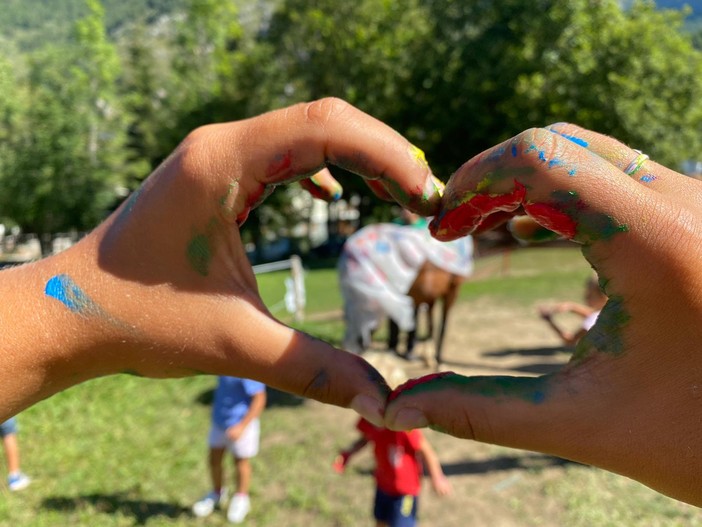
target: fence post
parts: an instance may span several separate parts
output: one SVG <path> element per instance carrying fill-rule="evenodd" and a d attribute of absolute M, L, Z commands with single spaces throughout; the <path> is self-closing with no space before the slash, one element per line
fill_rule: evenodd
<path fill-rule="evenodd" d="M 304 317 L 305 297 L 305 291 L 303 271 L 301 258 L 297 255 L 293 255 L 290 257 L 291 267 L 291 272 L 293 283 L 293 291 L 295 307 L 294 318 L 295 322 L 302 322 Z"/>

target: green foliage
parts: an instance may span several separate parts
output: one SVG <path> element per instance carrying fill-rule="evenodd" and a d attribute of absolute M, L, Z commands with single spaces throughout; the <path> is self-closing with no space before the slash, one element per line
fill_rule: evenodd
<path fill-rule="evenodd" d="M 0 195 L 0 210 L 28 231 L 41 234 L 72 229 L 90 229 L 99 222 L 120 197 L 120 189 L 127 178 L 135 172 L 148 172 L 147 166 L 127 162 L 124 148 L 127 116 L 122 110 L 115 88 L 115 82 L 120 73 L 114 46 L 108 42 L 104 29 L 102 8 L 97 0 L 89 0 L 90 13 L 76 24 L 76 35 L 74 43 L 43 48 L 28 55 L 26 63 L 27 74 L 24 84 L 16 90 L 23 92 L 21 115 L 8 123 L 9 146 L 14 153 L 11 163 L 4 166 L 0 176 L 3 191 Z"/>
<path fill-rule="evenodd" d="M 23 50 L 30 51 L 50 44 L 63 43 L 70 41 L 75 22 L 89 13 L 90 9 L 84 0 L 3 0 L 0 21 L 0 35 L 17 42 Z M 102 0 L 106 12 L 105 27 L 112 33 L 138 20 L 152 22 L 163 16 L 180 10 L 185 4 L 185 0 Z"/>
<path fill-rule="evenodd" d="M 9 16 L 0 21 L 0 29 L 11 19 L 15 30 L 5 32 L 13 41 L 1 43 L 7 59 L 0 63 L 0 118 L 3 122 L 0 169 L 4 192 L 0 200 L 0 216 L 10 217 L 31 230 L 92 226 L 115 201 L 116 187 L 134 188 L 193 128 L 208 123 L 242 119 L 297 102 L 327 96 L 339 96 L 393 126 L 426 152 L 433 170 L 444 180 L 469 157 L 525 129 L 566 120 L 618 138 L 674 169 L 699 155 L 702 132 L 702 55 L 682 26 L 687 12 L 657 10 L 651 2 L 628 2 L 625 11 L 617 0 L 506 0 L 502 2 L 456 2 L 452 0 L 360 0 L 352 2 L 294 0 L 254 1 L 181 0 L 177 1 L 57 0 L 49 11 L 47 2 L 6 0 Z M 298 198 L 298 191 L 276 192 L 251 216 L 242 233 L 247 240 L 280 234 L 305 215 L 295 216 L 289 203 Z M 360 194 L 363 221 L 388 217 L 388 206 L 371 197 L 362 180 L 332 167 L 349 194 Z M 36 30 L 53 39 L 50 46 L 42 47 L 40 37 L 28 47 L 23 37 Z M 74 27 L 56 38 L 50 25 Z M 82 184 L 95 199 L 76 197 Z"/>

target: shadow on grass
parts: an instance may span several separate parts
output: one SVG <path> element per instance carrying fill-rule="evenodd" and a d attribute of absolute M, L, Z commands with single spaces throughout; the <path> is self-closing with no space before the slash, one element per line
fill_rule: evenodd
<path fill-rule="evenodd" d="M 129 498 L 130 491 L 111 494 L 93 494 L 71 497 L 50 497 L 43 500 L 41 507 L 49 510 L 61 512 L 73 512 L 87 507 L 103 514 L 120 514 L 134 518 L 134 525 L 144 525 L 153 518 L 158 517 L 174 519 L 185 516 L 192 516 L 189 509 L 173 503 L 154 501 L 148 501 Z"/>
<path fill-rule="evenodd" d="M 450 463 L 440 463 L 446 476 L 471 475 L 487 474 L 494 472 L 514 470 L 534 470 L 571 465 L 580 465 L 579 463 L 553 456 L 538 454 L 531 454 L 522 456 L 502 456 L 476 461 L 470 461 Z M 375 468 L 357 467 L 351 469 L 357 474 L 367 476 L 373 476 Z"/>
<path fill-rule="evenodd" d="M 266 408 L 279 407 L 294 407 L 304 405 L 305 399 L 296 395 L 281 391 L 267 386 L 267 399 Z M 211 406 L 213 402 L 215 389 L 209 389 L 199 394 L 195 399 L 195 402 L 201 405 L 207 406 Z"/>
<path fill-rule="evenodd" d="M 492 472 L 520 469 L 526 470 L 543 469 L 551 467 L 565 466 L 571 464 L 579 464 L 574 462 L 557 457 L 538 454 L 532 454 L 523 456 L 500 456 L 488 459 L 477 461 L 470 461 L 442 464 L 444 472 L 447 476 L 455 475 L 476 474 L 484 474 Z"/>

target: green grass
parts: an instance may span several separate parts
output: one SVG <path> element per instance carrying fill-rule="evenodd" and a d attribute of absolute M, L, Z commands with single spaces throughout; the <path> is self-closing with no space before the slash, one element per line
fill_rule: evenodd
<path fill-rule="evenodd" d="M 35 481 L 26 491 L 12 495 L 0 482 L 0 526 L 144 526 L 228 525 L 221 513 L 202 521 L 190 517 L 189 507 L 208 487 L 205 440 L 209 425 L 208 395 L 216 383 L 213 377 L 204 376 L 173 380 L 150 380 L 123 375 L 95 380 L 63 392 L 28 409 L 19 416 L 23 468 Z M 370 454 L 362 454 L 342 480 L 328 468 L 336 450 L 353 439 L 353 413 L 273 391 L 262 424 L 262 451 L 254 460 L 253 508 L 248 526 L 344 526 L 369 525 L 372 487 Z M 642 525 L 651 526 L 702 525 L 701 511 L 659 495 L 630 480 L 577 464 L 565 468 L 523 471 L 504 501 L 523 525 L 540 525 L 538 513 L 534 513 L 534 502 L 561 525 L 578 526 Z M 578 299 L 589 268 L 575 249 L 528 249 L 512 253 L 508 273 L 503 273 L 501 255 L 478 261 L 476 278 L 463 286 L 462 302 L 470 302 L 488 297 L 499 303 L 520 305 L 550 297 Z M 309 315 L 341 308 L 334 269 L 309 270 L 306 277 Z M 259 277 L 261 293 L 269 303 L 282 299 L 280 284 L 286 275 L 279 273 Z M 306 330 L 338 342 L 343 328 L 339 320 L 304 323 Z M 474 487 L 445 504 L 468 512 Z M 471 445 L 430 431 L 435 445 Z M 527 455 L 498 447 L 483 446 L 488 456 Z M 422 525 L 441 525 L 428 519 Z"/>
<path fill-rule="evenodd" d="M 571 298 L 582 302 L 582 293 L 585 279 L 592 272 L 589 264 L 584 260 L 578 246 L 570 247 L 540 248 L 521 249 L 480 259 L 476 262 L 475 277 L 462 286 L 461 298 L 465 300 L 482 298 L 488 296 L 496 302 L 505 302 L 528 305 L 545 298 Z"/>

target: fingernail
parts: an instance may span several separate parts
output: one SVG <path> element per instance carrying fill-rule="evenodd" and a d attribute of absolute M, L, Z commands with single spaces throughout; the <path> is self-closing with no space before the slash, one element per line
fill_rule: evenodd
<path fill-rule="evenodd" d="M 350 407 L 362 417 L 374 425 L 380 427 L 384 427 L 384 403 L 367 395 L 361 394 L 355 396 L 350 405 Z"/>
<path fill-rule="evenodd" d="M 429 422 L 425 415 L 419 410 L 415 408 L 404 408 L 399 410 L 393 422 L 393 430 L 408 430 L 418 428 L 423 428 L 428 426 Z"/>

